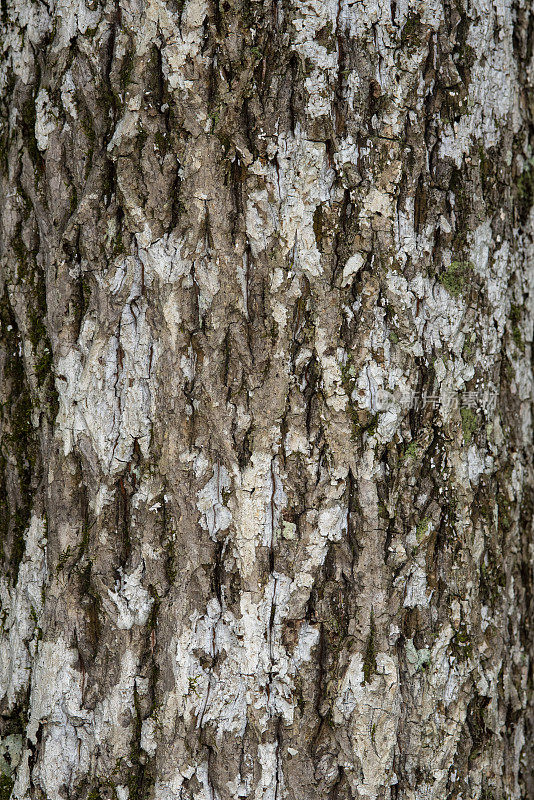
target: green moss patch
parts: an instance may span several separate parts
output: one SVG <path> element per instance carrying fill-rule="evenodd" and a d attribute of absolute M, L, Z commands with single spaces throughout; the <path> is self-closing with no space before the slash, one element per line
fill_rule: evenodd
<path fill-rule="evenodd" d="M 467 445 L 471 443 L 479 425 L 476 413 L 470 407 L 464 407 L 460 409 L 464 441 Z"/>
<path fill-rule="evenodd" d="M 12 777 L 7 775 L 0 775 L 0 800 L 10 800 L 12 790 L 14 785 L 14 781 Z"/>
<path fill-rule="evenodd" d="M 365 684 L 371 681 L 373 675 L 376 671 L 377 666 L 376 657 L 377 650 L 376 647 L 376 636 L 374 618 L 373 612 L 371 610 L 370 625 L 370 630 L 367 641 L 363 662 L 363 672 L 364 678 L 363 683 Z"/>
<path fill-rule="evenodd" d="M 445 272 L 440 275 L 438 279 L 442 286 L 454 297 L 460 296 L 464 291 L 471 275 L 472 271 L 472 265 L 466 261 L 452 261 L 450 265 Z"/>

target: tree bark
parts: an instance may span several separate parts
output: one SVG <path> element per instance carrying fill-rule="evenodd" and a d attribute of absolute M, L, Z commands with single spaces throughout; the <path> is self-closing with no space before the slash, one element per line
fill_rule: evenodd
<path fill-rule="evenodd" d="M 2 0 L 0 333 L 1 487 L 0 798 L 92 800 L 515 800 L 534 797 L 532 344 L 534 317 L 533 15 L 526 0 L 503 4 L 493 0 L 392 3 L 304 0 L 59 0 L 55 3 Z"/>

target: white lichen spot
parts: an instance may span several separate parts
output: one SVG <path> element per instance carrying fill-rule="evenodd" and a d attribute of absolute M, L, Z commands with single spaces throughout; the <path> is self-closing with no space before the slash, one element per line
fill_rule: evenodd
<path fill-rule="evenodd" d="M 431 658 L 431 651 L 427 648 L 416 649 L 412 639 L 407 639 L 405 645 L 406 655 L 406 659 L 408 663 L 413 669 L 414 672 L 419 671 L 429 663 Z"/>
<path fill-rule="evenodd" d="M 22 753 L 23 737 L 19 734 L 12 734 L 0 739 L 0 774 L 9 776 L 15 771 L 19 764 L 21 759 Z"/>
<path fill-rule="evenodd" d="M 116 624 L 119 629 L 129 630 L 135 625 L 144 625 L 148 619 L 154 600 L 142 585 L 142 577 L 144 570 L 144 566 L 141 562 L 138 567 L 131 574 L 127 575 L 120 569 L 120 577 L 116 584 L 115 591 L 108 590 L 109 597 L 116 607 Z"/>
<path fill-rule="evenodd" d="M 342 680 L 333 710 L 333 720 L 336 725 L 342 725 L 347 731 L 352 751 L 345 754 L 351 763 L 355 753 L 362 768 L 361 796 L 371 800 L 375 800 L 380 796 L 383 786 L 388 784 L 393 773 L 393 760 L 397 738 L 397 726 L 400 714 L 400 696 L 397 666 L 392 657 L 385 653 L 379 653 L 376 658 L 376 671 L 368 682 L 365 682 L 362 655 L 355 652 Z"/>
<path fill-rule="evenodd" d="M 297 535 L 297 528 L 296 524 L 288 521 L 282 521 L 281 536 L 285 539 L 290 541 L 295 539 Z"/>
<path fill-rule="evenodd" d="M 229 494 L 231 483 L 229 474 L 225 467 L 217 464 L 213 468 L 213 473 L 212 477 L 198 494 L 197 507 L 201 514 L 201 526 L 208 531 L 211 538 L 217 542 L 217 534 L 221 531 L 225 531 L 229 528 L 232 521 L 232 514 L 225 502 L 225 493 Z"/>
<path fill-rule="evenodd" d="M 404 607 L 412 608 L 417 606 L 424 607 L 428 607 L 430 603 L 431 595 L 427 593 L 427 585 L 426 574 L 423 568 L 416 563 L 411 569 L 407 582 L 404 603 Z"/>
<path fill-rule="evenodd" d="M 78 118 L 78 112 L 76 104 L 76 89 L 71 71 L 69 69 L 65 74 L 61 86 L 61 98 L 63 106 L 70 116 L 75 120 Z"/>
<path fill-rule="evenodd" d="M 62 439 L 66 456 L 81 438 L 89 442 L 103 467 L 112 474 L 121 471 L 131 458 L 136 440 L 144 456 L 148 455 L 152 423 L 151 371 L 157 360 L 157 351 L 147 319 L 147 302 L 142 293 L 142 267 L 139 261 L 130 257 L 124 260 L 119 271 L 120 279 L 114 290 L 115 294 L 123 293 L 124 303 L 116 329 L 111 335 L 105 326 L 100 327 L 95 317 L 86 317 L 82 325 L 77 346 L 58 359 L 56 382 L 59 398 L 59 411 L 57 419 L 57 433 Z M 117 271 L 100 277 L 103 291 L 110 291 L 117 277 Z"/>
<path fill-rule="evenodd" d="M 345 287 L 351 284 L 353 279 L 360 271 L 365 261 L 364 256 L 360 253 L 356 253 L 349 258 L 344 267 L 342 277 L 342 286 Z"/>
<path fill-rule="evenodd" d="M 35 746 L 39 728 L 42 728 L 40 741 L 41 757 L 32 773 L 33 783 L 41 786 L 47 797 L 59 797 L 64 786 L 70 788 L 80 774 L 86 774 L 89 768 L 92 731 L 93 712 L 83 708 L 81 675 L 79 671 L 79 652 L 74 648 L 69 648 L 63 638 L 41 642 L 32 675 L 31 689 L 30 716 L 27 731 L 28 738 Z"/>
<path fill-rule="evenodd" d="M 19 567 L 17 583 L 13 588 L 5 577 L 0 577 L 0 603 L 4 615 L 0 649 L 0 698 L 10 709 L 22 691 L 27 687 L 30 676 L 31 657 L 35 655 L 42 610 L 42 590 L 47 577 L 46 556 L 46 525 L 45 520 L 33 514 L 25 534 L 25 551 Z"/>
<path fill-rule="evenodd" d="M 157 747 L 156 736 L 156 722 L 151 716 L 143 721 L 141 731 L 140 747 L 151 757 L 155 755 Z"/>
<path fill-rule="evenodd" d="M 281 791 L 282 787 L 281 783 L 282 774 L 277 751 L 279 746 L 277 742 L 270 742 L 258 745 L 258 759 L 261 770 L 261 774 L 254 793 L 254 800 L 276 800 L 276 790 Z"/>
<path fill-rule="evenodd" d="M 38 148 L 42 152 L 46 151 L 49 137 L 55 129 L 57 125 L 57 112 L 54 108 L 50 100 L 48 93 L 45 89 L 40 89 L 37 95 L 35 102 L 36 121 L 35 122 L 35 136 Z"/>

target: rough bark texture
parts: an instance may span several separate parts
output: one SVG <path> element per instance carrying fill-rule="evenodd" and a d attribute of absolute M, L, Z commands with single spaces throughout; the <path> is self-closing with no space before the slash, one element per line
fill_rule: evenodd
<path fill-rule="evenodd" d="M 387 0 L 113 0 L 2 0 L 0 369 L 1 494 L 0 798 L 92 800 L 444 800 L 508 800 L 534 797 L 532 341 L 534 310 L 533 18 L 527 0 Z"/>

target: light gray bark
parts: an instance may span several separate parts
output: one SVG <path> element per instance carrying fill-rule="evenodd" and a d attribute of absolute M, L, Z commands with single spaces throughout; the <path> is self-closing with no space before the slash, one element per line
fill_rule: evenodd
<path fill-rule="evenodd" d="M 1 482 L 0 798 L 92 800 L 515 800 L 534 797 L 532 346 L 534 315 L 533 17 L 528 2 L 327 0 L 113 0 L 2 0 L 0 334 Z"/>

